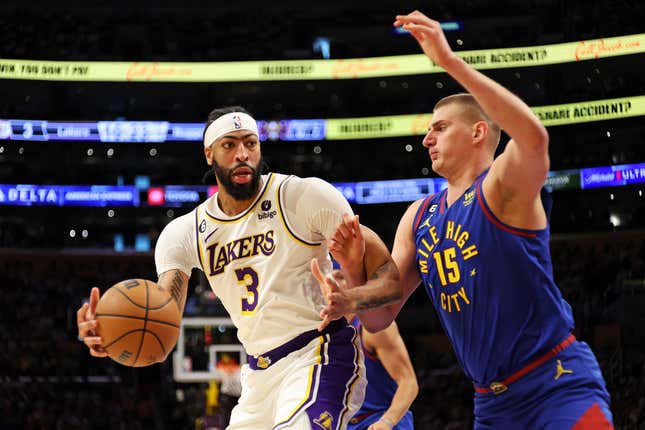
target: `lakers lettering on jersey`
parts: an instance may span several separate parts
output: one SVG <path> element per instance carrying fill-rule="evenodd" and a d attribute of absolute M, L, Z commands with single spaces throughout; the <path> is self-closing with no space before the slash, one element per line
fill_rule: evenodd
<path fill-rule="evenodd" d="M 279 346 L 303 332 L 317 327 L 320 321 L 319 313 L 325 303 L 318 285 L 310 271 L 310 260 L 316 257 L 323 268 L 330 271 L 331 265 L 325 239 L 331 236 L 345 213 L 352 214 L 351 208 L 342 195 L 330 184 L 315 178 L 302 178 L 271 173 L 262 177 L 262 187 L 257 197 L 247 210 L 234 216 L 228 216 L 218 207 L 216 194 L 198 206 L 192 213 L 185 215 L 170 223 L 162 233 L 157 244 L 155 255 L 158 273 L 178 268 L 188 274 L 193 267 L 203 270 L 212 289 L 222 302 L 238 329 L 238 337 L 249 354 L 258 355 Z"/>

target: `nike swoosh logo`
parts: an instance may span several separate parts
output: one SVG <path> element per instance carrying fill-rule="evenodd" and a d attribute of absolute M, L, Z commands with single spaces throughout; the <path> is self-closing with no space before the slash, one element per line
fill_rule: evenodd
<path fill-rule="evenodd" d="M 208 240 L 219 228 L 217 228 L 213 230 L 204 240 L 204 242 L 207 242 Z"/>

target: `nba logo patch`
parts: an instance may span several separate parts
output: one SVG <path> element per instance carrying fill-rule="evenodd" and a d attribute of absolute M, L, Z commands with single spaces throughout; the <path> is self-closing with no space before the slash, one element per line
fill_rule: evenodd
<path fill-rule="evenodd" d="M 264 200 L 261 204 L 261 209 L 264 211 L 268 211 L 270 210 L 272 205 L 270 200 Z"/>
<path fill-rule="evenodd" d="M 233 118 L 234 128 L 237 129 L 241 129 L 242 127 L 242 122 L 240 116 L 235 115 Z"/>

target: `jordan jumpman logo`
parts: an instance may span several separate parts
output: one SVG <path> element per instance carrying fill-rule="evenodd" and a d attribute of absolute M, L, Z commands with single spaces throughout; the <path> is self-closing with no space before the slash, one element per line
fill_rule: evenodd
<path fill-rule="evenodd" d="M 564 374 L 574 373 L 573 372 L 573 371 L 568 369 L 564 369 L 561 360 L 557 360 L 556 367 L 556 374 L 554 378 L 556 380 L 557 380 Z"/>

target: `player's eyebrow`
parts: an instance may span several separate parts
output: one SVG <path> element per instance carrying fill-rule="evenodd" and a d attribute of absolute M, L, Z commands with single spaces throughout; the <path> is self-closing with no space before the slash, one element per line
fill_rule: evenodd
<path fill-rule="evenodd" d="M 251 136 L 255 136 L 255 133 L 249 133 L 240 137 L 240 136 L 235 135 L 227 134 L 221 137 L 220 139 L 227 139 L 225 138 L 236 140 L 243 140 Z"/>
<path fill-rule="evenodd" d="M 446 123 L 447 125 L 448 121 L 446 120 L 441 119 L 431 123 L 428 128 L 428 130 L 431 130 L 435 128 L 439 125 Z"/>

